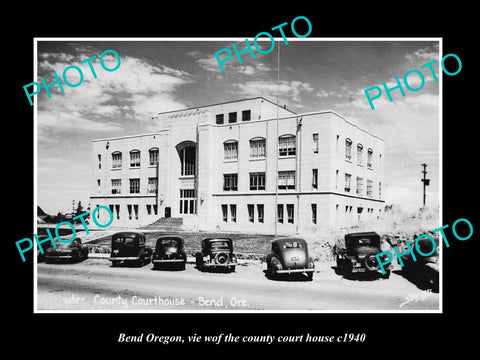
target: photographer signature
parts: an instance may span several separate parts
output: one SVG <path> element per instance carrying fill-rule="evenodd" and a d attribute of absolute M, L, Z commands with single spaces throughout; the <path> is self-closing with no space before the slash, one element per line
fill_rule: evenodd
<path fill-rule="evenodd" d="M 432 294 L 432 290 L 430 289 L 426 290 L 425 290 L 416 294 L 411 294 L 406 297 L 405 300 L 399 307 L 403 307 L 402 306 L 411 302 L 414 301 L 414 302 L 423 301 Z"/>

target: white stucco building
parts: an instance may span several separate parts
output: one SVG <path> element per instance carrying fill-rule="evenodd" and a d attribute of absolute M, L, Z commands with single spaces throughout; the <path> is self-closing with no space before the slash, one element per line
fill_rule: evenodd
<path fill-rule="evenodd" d="M 94 140 L 92 160 L 94 167 L 92 182 L 91 206 L 107 205 L 115 216 L 112 226 L 135 227 L 152 223 L 161 218 L 181 218 L 185 228 L 204 230 L 243 231 L 273 234 L 276 228 L 278 234 L 293 234 L 300 231 L 310 232 L 320 228 L 338 228 L 380 215 L 384 208 L 382 189 L 384 173 L 384 140 L 331 111 L 324 111 L 296 114 L 261 97 L 161 113 L 152 119 L 158 126 L 158 131 L 146 134 Z M 101 219 L 107 213 L 97 212 Z"/>

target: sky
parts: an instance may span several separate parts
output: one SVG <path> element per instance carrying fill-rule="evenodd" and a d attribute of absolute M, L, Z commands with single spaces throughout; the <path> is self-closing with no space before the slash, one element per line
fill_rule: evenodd
<path fill-rule="evenodd" d="M 288 45 L 279 37 L 273 51 L 267 54 L 254 53 L 255 59 L 248 52 L 241 54 L 241 64 L 231 48 L 234 43 L 240 51 L 245 48 L 245 41 L 239 38 L 189 41 L 171 38 L 154 41 L 123 40 L 99 41 L 37 39 L 37 78 L 31 81 L 54 83 L 54 72 L 61 77 L 65 68 L 74 65 L 82 69 L 83 81 L 78 87 L 68 87 L 62 82 L 64 93 L 56 85 L 50 88 L 50 99 L 44 87 L 36 97 L 37 169 L 37 203 L 47 214 L 72 211 L 72 201 L 81 201 L 85 209 L 89 203 L 90 189 L 92 139 L 140 134 L 158 130 L 151 114 L 259 96 L 275 101 L 277 88 L 277 49 L 280 48 L 279 103 L 299 114 L 319 110 L 332 110 L 385 140 L 385 202 L 411 211 L 422 206 L 421 164 L 426 162 L 430 185 L 427 189 L 427 205 L 439 206 L 440 125 L 439 120 L 441 75 L 438 62 L 432 66 L 440 82 L 435 82 L 430 70 L 420 66 L 439 58 L 439 42 L 435 40 L 345 41 L 310 38 L 288 40 Z M 364 92 L 367 88 L 384 83 L 389 87 L 394 87 L 396 75 L 403 84 L 405 72 L 415 68 L 423 74 L 426 84 L 418 91 L 409 91 L 404 85 L 405 97 L 397 89 L 391 92 L 393 102 L 389 101 L 383 89 L 383 96 L 373 102 L 375 109 L 371 109 Z M 115 50 L 121 58 L 120 66 L 115 71 L 107 71 L 100 65 L 100 55 L 106 50 Z M 232 58 L 223 64 L 225 71 L 221 72 L 213 53 L 224 48 L 232 50 Z M 110 51 L 103 58 L 105 68 L 114 69 L 118 61 Z M 407 79 L 413 89 L 421 86 L 421 78 L 413 72 Z M 77 71 L 71 67 L 66 76 L 71 85 L 80 81 Z M 94 56 L 91 62 L 97 77 L 93 76 L 88 64 L 79 62 Z M 259 47 L 265 51 L 271 47 L 270 41 L 259 41 Z"/>

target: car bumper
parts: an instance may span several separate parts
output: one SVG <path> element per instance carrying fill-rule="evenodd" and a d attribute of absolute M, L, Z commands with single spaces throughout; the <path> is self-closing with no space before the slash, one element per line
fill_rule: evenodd
<path fill-rule="evenodd" d="M 186 262 L 186 259 L 155 259 L 151 261 L 154 263 L 173 263 L 182 262 Z"/>
<path fill-rule="evenodd" d="M 45 259 L 50 259 L 48 260 L 57 259 L 71 259 L 74 257 L 71 255 L 45 255 Z"/>
<path fill-rule="evenodd" d="M 315 268 L 305 268 L 301 269 L 289 269 L 277 270 L 276 273 L 279 274 L 284 274 L 297 273 L 314 272 L 315 270 Z"/>
<path fill-rule="evenodd" d="M 138 257 L 111 257 L 107 259 L 110 261 L 131 261 L 140 260 L 140 258 Z"/>
<path fill-rule="evenodd" d="M 207 267 L 228 267 L 237 265 L 237 262 L 230 262 L 228 263 L 223 264 L 213 263 L 203 263 L 202 266 Z"/>

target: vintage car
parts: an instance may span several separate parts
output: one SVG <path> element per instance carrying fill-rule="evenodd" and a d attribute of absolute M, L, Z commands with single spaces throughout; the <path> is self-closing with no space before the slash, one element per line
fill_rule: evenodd
<path fill-rule="evenodd" d="M 379 264 L 375 255 L 383 251 L 380 249 L 380 236 L 375 232 L 360 232 L 356 233 L 345 234 L 345 248 L 336 248 L 336 273 L 346 276 L 350 276 L 355 273 L 381 273 Z M 390 265 L 385 265 L 385 273 L 381 276 L 387 279 L 390 275 Z M 385 253 L 383 256 L 389 257 Z"/>
<path fill-rule="evenodd" d="M 313 258 L 308 253 L 308 246 L 305 239 L 297 237 L 280 237 L 272 240 L 271 247 L 271 253 L 267 255 L 266 259 L 267 267 L 267 276 L 272 277 L 283 274 L 305 273 L 308 279 L 312 281 L 315 268 Z"/>
<path fill-rule="evenodd" d="M 40 250 L 38 245 L 37 248 L 37 262 L 41 262 L 45 261 L 46 250 L 50 247 L 51 247 L 51 242 L 49 241 L 41 244 L 41 245 L 43 252 L 43 254 Z M 38 235 L 37 237 L 39 241 L 41 241 L 49 237 L 46 235 Z"/>
<path fill-rule="evenodd" d="M 72 241 L 68 243 L 64 243 L 57 240 L 55 242 L 56 247 L 50 246 L 44 251 L 44 257 L 46 262 L 50 262 L 64 260 L 69 260 L 73 262 L 76 262 L 87 259 L 89 251 L 87 246 L 82 243 L 81 239 L 77 237 Z"/>
<path fill-rule="evenodd" d="M 139 266 L 142 266 L 150 262 L 152 257 L 152 249 L 146 245 L 146 238 L 144 233 L 136 231 L 122 231 L 124 232 L 119 232 L 112 235 L 111 246 L 111 254 L 109 259 L 112 263 L 112 266 L 116 266 L 123 262 Z"/>
<path fill-rule="evenodd" d="M 152 259 L 154 269 L 157 269 L 169 267 L 174 267 L 184 271 L 187 257 L 184 247 L 184 241 L 182 237 L 174 235 L 166 235 L 158 238 L 156 244 Z"/>
<path fill-rule="evenodd" d="M 233 241 L 229 238 L 204 238 L 201 243 L 201 252 L 197 252 L 195 256 L 196 258 L 196 267 L 201 270 L 207 268 L 212 269 L 222 269 L 234 271 L 237 263 L 237 259 L 233 252 Z"/>
<path fill-rule="evenodd" d="M 416 261 L 414 261 L 409 252 L 401 257 L 403 264 L 402 275 L 420 288 L 424 290 L 430 289 L 435 292 L 439 292 L 439 266 L 438 237 L 434 237 L 435 241 L 435 249 L 433 249 L 433 243 L 429 238 L 422 237 L 418 240 L 417 245 L 422 254 L 431 254 L 427 256 L 420 255 L 415 244 L 416 237 L 409 242 L 415 255 Z M 407 252 L 408 249 L 405 245 L 403 249 L 398 249 L 400 253 Z"/>

